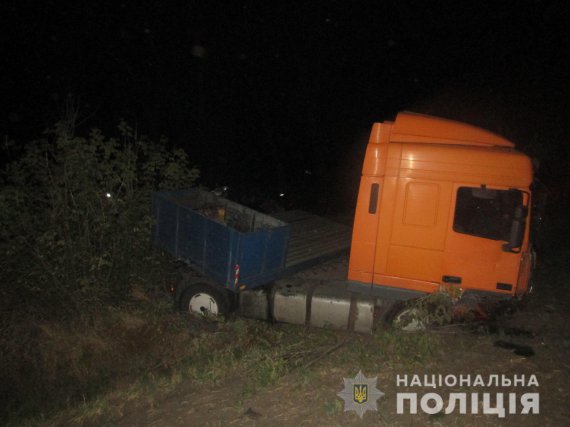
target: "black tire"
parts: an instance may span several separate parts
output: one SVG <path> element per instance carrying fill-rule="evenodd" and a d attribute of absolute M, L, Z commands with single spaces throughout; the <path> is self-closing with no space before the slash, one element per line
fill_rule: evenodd
<path fill-rule="evenodd" d="M 179 305 L 180 309 L 195 314 L 209 316 L 224 316 L 228 314 L 230 305 L 228 291 L 206 283 L 198 283 L 189 286 L 183 293 Z"/>

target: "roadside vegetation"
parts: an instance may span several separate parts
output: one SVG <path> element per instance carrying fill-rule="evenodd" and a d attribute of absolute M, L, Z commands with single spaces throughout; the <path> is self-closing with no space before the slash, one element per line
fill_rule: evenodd
<path fill-rule="evenodd" d="M 117 137 L 108 138 L 95 128 L 85 136 L 75 134 L 75 114 L 71 113 L 68 119 L 58 123 L 40 139 L 21 145 L 12 142 L 4 144 L 3 158 L 8 159 L 0 174 L 0 359 L 0 423 L 7 418 L 27 414 L 42 414 L 60 406 L 88 400 L 124 374 L 138 373 L 161 360 L 170 358 L 168 346 L 158 344 L 165 339 L 161 332 L 171 326 L 166 318 L 153 314 L 161 308 L 153 303 L 173 271 L 171 261 L 163 258 L 150 247 L 150 195 L 153 190 L 192 186 L 199 175 L 183 151 L 169 146 L 168 140 L 153 141 L 140 136 L 123 122 L 119 125 Z"/>
<path fill-rule="evenodd" d="M 106 355 L 112 360 L 105 360 L 105 351 L 101 350 L 92 360 L 114 371 L 116 379 L 84 399 L 56 413 L 15 418 L 16 424 L 39 425 L 96 425 L 115 422 L 129 413 L 135 413 L 156 405 L 166 396 L 176 394 L 181 387 L 210 390 L 221 387 L 233 395 L 232 404 L 237 411 L 247 411 L 246 401 L 253 396 L 268 393 L 286 377 L 294 376 L 300 387 L 311 388 L 324 369 L 334 378 L 334 373 L 330 367 L 347 377 L 362 369 L 366 372 L 374 372 L 380 366 L 399 364 L 410 367 L 420 366 L 436 354 L 440 341 L 439 337 L 430 333 L 408 334 L 383 329 L 373 336 L 318 329 L 307 330 L 303 327 L 283 324 L 275 325 L 259 321 L 240 318 L 212 321 L 175 314 L 167 304 L 157 308 L 146 306 L 146 312 L 121 311 L 118 331 L 109 334 L 106 327 L 91 331 L 92 337 L 97 336 L 110 347 L 115 347 L 119 352 Z M 83 366 L 93 370 L 93 381 L 102 381 L 105 375 L 97 374 L 98 367 L 93 362 Z M 342 410 L 342 405 L 332 401 L 323 403 L 333 415 Z M 58 343 L 76 348 L 84 345 L 88 339 L 83 339 L 80 344 Z M 131 348 L 139 336 L 139 349 Z M 82 374 L 76 371 L 75 375 L 78 379 Z"/>

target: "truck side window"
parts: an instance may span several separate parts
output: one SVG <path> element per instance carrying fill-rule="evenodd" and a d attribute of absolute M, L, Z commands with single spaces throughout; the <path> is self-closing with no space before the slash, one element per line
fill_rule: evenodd
<path fill-rule="evenodd" d="M 455 232 L 496 240 L 508 241 L 516 207 L 523 205 L 523 193 L 516 190 L 493 190 L 480 187 L 460 187 L 457 192 L 456 205 L 453 227 Z"/>

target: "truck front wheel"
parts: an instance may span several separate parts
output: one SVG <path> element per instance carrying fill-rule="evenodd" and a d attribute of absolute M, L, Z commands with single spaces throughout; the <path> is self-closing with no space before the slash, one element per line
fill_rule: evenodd
<path fill-rule="evenodd" d="M 180 308 L 185 311 L 195 314 L 207 316 L 214 316 L 227 315 L 229 308 L 229 299 L 226 291 L 207 284 L 199 283 L 190 286 L 185 290 L 180 300 Z"/>

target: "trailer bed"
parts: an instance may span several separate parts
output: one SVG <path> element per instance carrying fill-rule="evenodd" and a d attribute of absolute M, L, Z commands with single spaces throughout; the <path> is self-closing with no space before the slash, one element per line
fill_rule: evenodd
<path fill-rule="evenodd" d="M 193 269 L 231 291 L 236 292 L 241 284 L 253 288 L 269 283 L 281 276 L 284 268 L 290 227 L 284 222 L 203 190 L 193 189 L 189 190 L 167 191 L 156 192 L 153 196 L 153 244 L 190 265 Z"/>
<path fill-rule="evenodd" d="M 290 225 L 290 234 L 284 272 L 282 276 L 289 275 L 319 263 L 324 260 L 349 252 L 351 237 L 351 228 L 301 210 L 295 210 L 272 214 L 272 216 Z"/>

